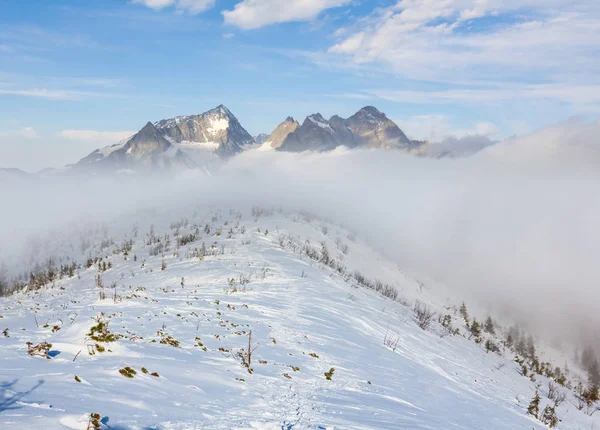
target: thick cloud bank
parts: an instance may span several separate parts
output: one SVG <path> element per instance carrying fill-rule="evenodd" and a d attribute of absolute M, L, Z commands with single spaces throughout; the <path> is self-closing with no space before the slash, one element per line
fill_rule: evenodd
<path fill-rule="evenodd" d="M 3 186 L 0 235 L 3 239 L 0 251 L 6 253 L 16 248 L 21 234 L 78 219 L 100 219 L 140 207 L 181 207 L 202 202 L 227 205 L 246 204 L 273 205 L 291 209 L 303 209 L 334 219 L 355 230 L 404 269 L 438 280 L 457 290 L 456 298 L 476 298 L 500 311 L 526 318 L 534 329 L 549 324 L 572 337 L 595 338 L 594 328 L 599 326 L 600 291 L 597 259 L 600 254 L 600 146 L 600 124 L 569 122 L 528 136 L 499 143 L 469 158 L 436 160 L 420 158 L 393 151 L 337 151 L 325 154 L 306 153 L 300 154 L 250 151 L 234 158 L 212 177 L 188 172 L 173 180 L 143 180 L 121 183 L 111 180 L 82 183 L 65 181 Z"/>

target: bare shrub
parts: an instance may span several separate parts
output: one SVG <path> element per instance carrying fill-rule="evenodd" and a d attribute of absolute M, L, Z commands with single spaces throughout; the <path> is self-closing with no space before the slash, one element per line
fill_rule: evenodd
<path fill-rule="evenodd" d="M 251 366 L 252 364 L 252 358 L 253 352 L 261 345 L 259 344 L 253 346 L 252 341 L 252 332 L 250 329 L 248 337 L 248 345 L 247 350 L 242 349 L 237 352 L 237 356 L 241 360 L 240 364 L 247 369 L 250 374 L 252 374 L 253 370 Z M 236 355 L 232 354 L 233 358 L 237 360 Z"/>
<path fill-rule="evenodd" d="M 548 387 L 547 394 L 548 399 L 553 400 L 554 400 L 556 396 L 558 393 L 558 387 L 551 379 L 548 383 Z"/>
<path fill-rule="evenodd" d="M 565 401 L 567 397 L 567 393 L 564 391 L 557 391 L 555 396 L 553 400 L 554 400 L 554 406 L 555 408 L 559 406 Z"/>
<path fill-rule="evenodd" d="M 388 328 L 384 337 L 384 345 L 394 351 L 397 349 L 399 341 L 399 336 L 389 332 L 389 328 Z"/>
<path fill-rule="evenodd" d="M 423 330 L 427 330 L 429 329 L 434 318 L 436 314 L 433 310 L 426 305 L 417 300 L 414 305 L 413 309 L 416 321 L 418 326 Z"/>
<path fill-rule="evenodd" d="M 47 342 L 43 342 L 37 345 L 33 345 L 33 343 L 31 342 L 26 342 L 27 346 L 29 355 L 34 356 L 38 356 L 49 359 L 51 358 L 48 354 L 49 351 L 52 346 L 53 345 Z"/>

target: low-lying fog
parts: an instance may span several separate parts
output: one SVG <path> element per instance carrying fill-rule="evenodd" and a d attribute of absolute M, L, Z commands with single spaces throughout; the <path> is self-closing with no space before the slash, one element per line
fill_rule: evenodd
<path fill-rule="evenodd" d="M 202 202 L 230 206 L 249 204 L 307 210 L 337 221 L 354 230 L 405 270 L 426 275 L 457 290 L 457 299 L 477 299 L 501 312 L 525 318 L 533 330 L 549 328 L 570 339 L 596 340 L 600 319 L 599 259 L 600 253 L 600 124 L 569 122 L 528 136 L 499 143 L 469 158 L 435 160 L 415 157 L 400 152 L 380 151 L 338 151 L 324 154 L 306 153 L 302 154 L 250 151 L 232 159 L 212 176 L 187 171 L 171 180 L 142 178 L 124 181 L 94 179 L 90 181 L 59 179 L 20 183 L 12 182 L 0 185 L 0 254 L 14 254 L 26 236 L 56 225 L 66 225 L 73 220 L 89 219 L 98 220 L 152 206 L 179 209 Z"/>

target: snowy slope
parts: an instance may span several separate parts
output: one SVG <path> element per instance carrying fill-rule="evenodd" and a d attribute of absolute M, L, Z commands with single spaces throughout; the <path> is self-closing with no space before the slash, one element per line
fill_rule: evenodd
<path fill-rule="evenodd" d="M 0 330 L 8 329 L 0 340 L 0 428 L 20 429 L 87 428 L 91 412 L 102 415 L 103 428 L 222 429 L 526 429 L 546 427 L 525 413 L 536 385 L 518 373 L 510 352 L 504 357 L 488 352 L 464 336 L 443 336 L 438 324 L 424 332 L 415 323 L 411 306 L 416 299 L 432 305 L 436 310 L 446 312 L 436 289 L 424 288 L 343 228 L 297 214 L 246 215 L 218 212 L 192 214 L 177 226 L 158 216 L 148 215 L 124 223 L 110 224 L 87 234 L 93 246 L 82 253 L 72 249 L 63 235 L 56 249 L 62 255 L 74 254 L 82 264 L 87 256 L 101 257 L 112 266 L 100 275 L 107 297 L 101 301 L 96 283 L 98 264 L 79 269 L 74 277 L 56 281 L 53 287 L 0 299 Z M 307 243 L 318 251 L 323 241 L 331 256 L 349 271 L 360 270 L 366 277 L 393 284 L 401 296 L 394 302 L 300 253 L 296 247 Z M 589 429 L 600 424 L 600 419 L 577 410 L 572 395 L 558 409 L 561 429 Z M 89 339 L 90 329 L 103 320 L 111 333 L 122 336 L 110 344 Z M 38 343 L 51 342 L 50 359 L 28 355 L 26 342 Z M 249 373 L 238 353 L 247 349 L 250 329 L 254 351 Z M 196 240 L 177 248 L 176 236 L 197 235 Z M 129 366 L 137 372 L 132 379 L 123 376 L 119 371 Z M 202 260 L 194 256 L 205 242 L 208 255 Z M 125 257 L 122 245 L 128 239 L 134 240 Z M 168 232 L 171 245 L 152 257 L 158 246 L 166 246 Z M 384 345 L 384 338 L 394 340 L 393 347 Z M 331 381 L 324 374 L 335 368 Z M 542 395 L 542 408 L 549 401 Z M 464 333 L 456 318 L 453 323 Z M 76 231 L 74 244 L 81 239 Z"/>

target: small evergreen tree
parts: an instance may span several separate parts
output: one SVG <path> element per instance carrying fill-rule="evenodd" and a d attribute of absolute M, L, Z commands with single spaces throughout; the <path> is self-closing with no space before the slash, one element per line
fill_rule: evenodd
<path fill-rule="evenodd" d="M 481 330 L 480 325 L 476 319 L 473 319 L 473 321 L 469 329 L 470 332 L 472 337 L 475 337 L 477 340 L 481 335 Z"/>
<path fill-rule="evenodd" d="M 536 353 L 534 341 L 532 336 L 530 335 L 528 338 L 527 345 L 526 356 L 531 359 L 534 359 L 536 355 Z"/>
<path fill-rule="evenodd" d="M 459 313 L 461 316 L 465 321 L 468 325 L 468 318 L 469 320 L 468 313 L 465 303 L 463 302 L 459 310 Z"/>
<path fill-rule="evenodd" d="M 203 260 L 206 255 L 206 251 L 207 252 L 205 243 L 203 242 L 200 250 L 198 256 L 199 260 Z"/>
<path fill-rule="evenodd" d="M 527 354 L 527 347 L 523 338 L 521 337 L 516 344 L 515 348 L 515 352 L 519 355 L 525 357 Z"/>
<path fill-rule="evenodd" d="M 509 348 L 513 348 L 512 347 L 514 344 L 514 340 L 510 332 L 509 332 L 507 336 L 505 341 L 505 345 Z"/>
<path fill-rule="evenodd" d="M 583 368 L 587 370 L 591 367 L 596 360 L 594 352 L 591 347 L 588 346 L 582 351 L 580 359 L 580 362 Z M 575 358 L 577 361 L 578 354 L 576 350 L 575 354 Z"/>
<path fill-rule="evenodd" d="M 536 389 L 535 395 L 531 401 L 529 405 L 527 410 L 528 414 L 533 416 L 538 419 L 539 411 L 539 406 L 541 399 L 539 393 L 540 392 Z"/>
<path fill-rule="evenodd" d="M 552 428 L 556 427 L 559 421 L 555 411 L 555 407 L 551 407 L 550 405 L 547 405 L 544 409 L 542 414 L 541 421 L 545 424 L 549 426 L 549 428 Z"/>
<path fill-rule="evenodd" d="M 488 316 L 488 317 L 485 322 L 484 327 L 484 331 L 489 334 L 493 336 L 497 333 L 495 333 L 495 328 L 492 320 L 491 317 Z"/>
<path fill-rule="evenodd" d="M 330 259 L 329 252 L 326 246 L 325 242 L 323 242 L 322 245 L 321 253 L 321 257 L 320 262 L 324 264 L 325 265 L 329 265 L 330 263 Z"/>
<path fill-rule="evenodd" d="M 600 385 L 600 367 L 598 361 L 594 359 L 591 363 L 587 369 L 589 382 L 593 385 L 598 386 Z"/>

